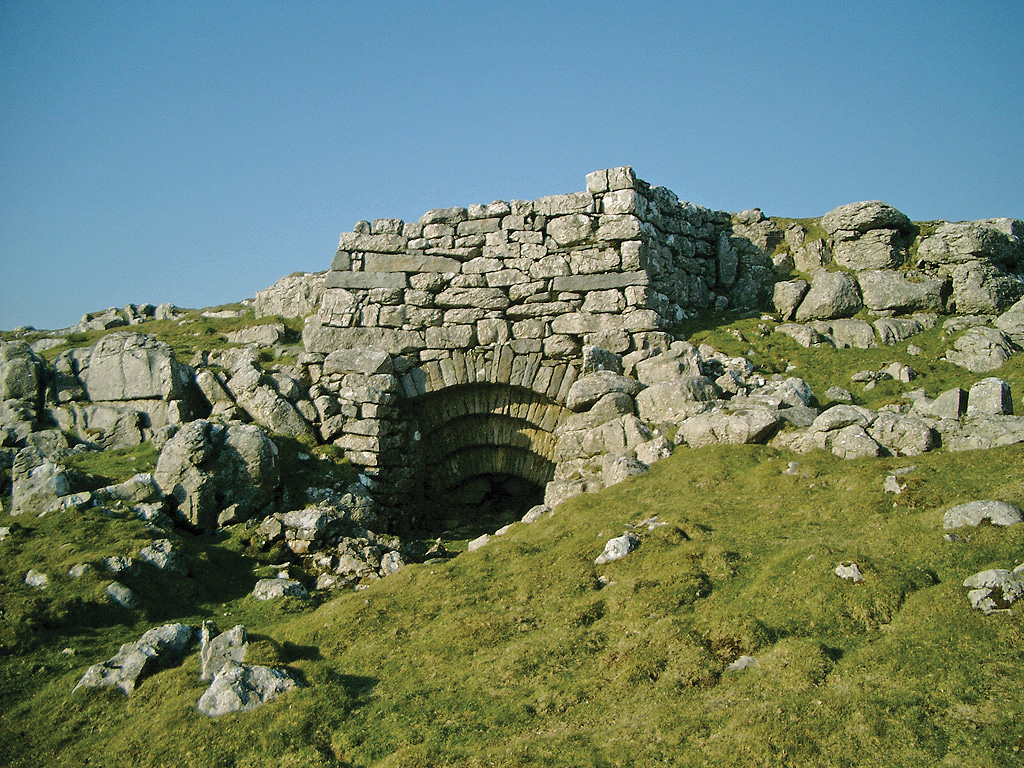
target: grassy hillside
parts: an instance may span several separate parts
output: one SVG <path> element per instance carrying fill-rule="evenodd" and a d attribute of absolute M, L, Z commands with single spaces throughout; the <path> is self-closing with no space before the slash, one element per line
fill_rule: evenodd
<path fill-rule="evenodd" d="M 1024 527 L 975 529 L 954 542 L 944 541 L 941 514 L 958 501 L 994 497 L 1024 503 L 1024 446 L 994 451 L 846 462 L 821 453 L 798 457 L 758 446 L 680 450 L 645 476 L 560 506 L 556 514 L 447 563 L 409 566 L 366 590 L 317 603 L 258 603 L 247 594 L 259 565 L 246 547 L 244 533 L 183 540 L 193 576 L 150 578 L 142 612 L 100 607 L 101 577 L 63 578 L 69 564 L 130 551 L 143 539 L 141 524 L 85 513 L 17 521 L 0 548 L 3 648 L 0 658 L 0 750 L 9 765 L 205 766 L 660 765 L 1012 766 L 1024 762 L 1022 707 L 1024 626 L 1019 613 L 984 616 L 969 608 L 961 581 L 979 569 L 1014 566 L 1024 558 Z M 84 669 L 160 622 L 246 623 L 254 642 L 249 659 L 292 668 L 308 686 L 250 713 L 210 720 L 194 711 L 201 692 L 197 655 L 142 680 L 133 695 L 71 690 Z M 634 524 L 643 543 L 623 561 L 593 565 L 605 542 Z M 881 485 L 889 470 L 913 464 L 902 495 L 885 495 Z M 832 574 L 837 562 L 857 561 L 866 579 L 857 586 Z M 30 566 L 51 573 L 51 586 L 38 593 L 20 582 Z M 738 672 L 725 667 L 741 655 L 755 656 L 759 666 Z M 792 459 L 800 463 L 797 475 L 782 472 Z M 636 525 L 655 516 L 666 526 Z"/>

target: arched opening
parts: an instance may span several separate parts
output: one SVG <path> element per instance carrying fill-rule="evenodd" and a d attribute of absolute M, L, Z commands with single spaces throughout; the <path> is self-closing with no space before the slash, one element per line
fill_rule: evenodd
<path fill-rule="evenodd" d="M 407 402 L 413 426 L 413 463 L 417 473 L 410 496 L 410 515 L 422 536 L 474 537 L 521 518 L 531 507 L 542 502 L 545 486 L 554 476 L 555 429 L 565 417 L 567 410 L 544 395 L 525 388 L 499 384 L 469 384 L 443 388 Z"/>

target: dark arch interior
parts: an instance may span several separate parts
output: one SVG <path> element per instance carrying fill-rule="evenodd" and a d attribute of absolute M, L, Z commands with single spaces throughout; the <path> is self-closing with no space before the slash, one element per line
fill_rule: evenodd
<path fill-rule="evenodd" d="M 548 398 L 526 389 L 497 384 L 452 386 L 410 402 L 410 414 L 416 422 L 415 461 L 418 474 L 407 517 L 422 538 L 472 539 L 520 519 L 529 509 L 543 501 L 544 487 L 554 476 L 554 429 L 564 416 L 565 409 Z"/>

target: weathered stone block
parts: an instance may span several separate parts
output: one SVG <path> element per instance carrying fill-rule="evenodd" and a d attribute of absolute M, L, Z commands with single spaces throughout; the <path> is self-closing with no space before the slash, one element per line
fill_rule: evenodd
<path fill-rule="evenodd" d="M 641 236 L 642 230 L 640 219 L 633 215 L 600 215 L 597 233 L 597 240 L 614 241 L 622 241 L 635 239 Z"/>
<path fill-rule="evenodd" d="M 586 241 L 592 234 L 595 228 L 595 223 L 592 217 L 585 214 L 573 214 L 557 217 L 550 220 L 547 225 L 547 234 L 561 246 L 575 245 Z"/>
<path fill-rule="evenodd" d="M 552 289 L 557 291 L 584 292 L 613 289 L 636 285 L 648 285 L 649 277 L 645 271 L 635 271 L 633 272 L 612 272 L 601 274 L 573 275 L 555 276 L 552 281 Z"/>
<path fill-rule="evenodd" d="M 362 234 L 355 232 L 341 233 L 339 240 L 339 250 L 353 252 L 382 253 L 400 253 L 406 249 L 407 245 L 406 239 L 400 235 L 392 234 Z"/>
<path fill-rule="evenodd" d="M 474 345 L 476 341 L 476 331 L 473 325 L 447 325 L 440 327 L 431 327 L 426 329 L 426 344 L 429 349 L 452 349 L 469 347 Z"/>
<path fill-rule="evenodd" d="M 593 213 L 595 209 L 593 196 L 588 192 L 580 192 L 560 195 L 556 195 L 539 198 L 534 203 L 537 212 L 546 216 L 558 216 L 576 213 Z"/>
<path fill-rule="evenodd" d="M 454 259 L 442 257 L 417 255 L 386 255 L 366 254 L 364 262 L 364 271 L 369 272 L 429 272 L 456 273 L 462 271 L 462 263 Z"/>
<path fill-rule="evenodd" d="M 388 288 L 405 289 L 407 282 L 406 274 L 399 272 L 343 272 L 329 271 L 325 278 L 325 288 L 361 289 L 382 288 Z"/>
<path fill-rule="evenodd" d="M 461 288 L 451 287 L 437 294 L 436 301 L 437 305 L 443 307 L 478 307 L 484 309 L 504 310 L 508 308 L 510 302 L 506 293 L 499 288 Z"/>

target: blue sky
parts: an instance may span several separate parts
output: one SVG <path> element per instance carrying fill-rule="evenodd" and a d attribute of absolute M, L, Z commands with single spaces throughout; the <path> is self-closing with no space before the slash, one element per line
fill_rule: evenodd
<path fill-rule="evenodd" d="M 0 8 L 0 326 L 66 327 L 89 311 L 141 301 L 199 307 L 244 299 L 289 272 L 327 269 L 339 234 L 362 218 L 417 218 L 429 208 L 578 191 L 588 171 L 621 165 L 695 203 L 732 212 L 756 206 L 770 215 L 817 216 L 843 203 L 883 198 L 916 220 L 1024 216 L 1024 2 L 594 2 L 544 3 L 152 2 L 5 0 Z"/>

